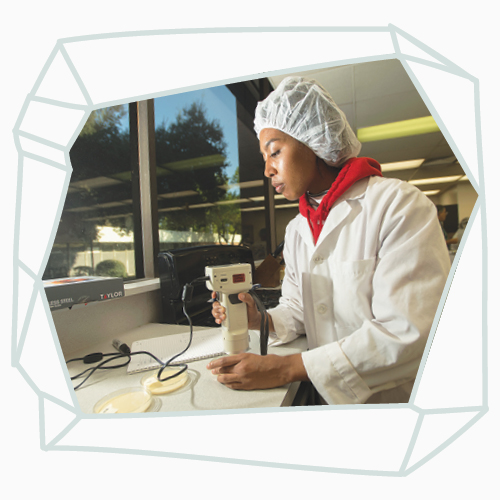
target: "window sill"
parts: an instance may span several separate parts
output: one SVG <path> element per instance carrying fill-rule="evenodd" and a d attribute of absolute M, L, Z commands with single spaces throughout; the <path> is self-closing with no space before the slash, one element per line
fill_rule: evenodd
<path fill-rule="evenodd" d="M 160 278 L 154 278 L 146 279 L 148 278 L 131 281 L 124 284 L 125 296 L 130 296 L 138 294 L 160 289 Z"/>

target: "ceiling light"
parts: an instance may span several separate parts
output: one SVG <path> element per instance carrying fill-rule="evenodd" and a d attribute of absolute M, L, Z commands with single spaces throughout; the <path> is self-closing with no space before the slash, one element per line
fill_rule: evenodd
<path fill-rule="evenodd" d="M 253 181 L 247 181 L 239 183 L 219 186 L 219 188 L 221 188 L 227 190 L 237 188 L 246 188 L 259 187 L 264 185 L 264 181 L 262 180 L 255 180 Z"/>
<path fill-rule="evenodd" d="M 243 208 L 239 211 L 243 212 L 260 211 L 265 209 L 265 207 L 261 206 L 263 207 L 257 207 Z"/>
<path fill-rule="evenodd" d="M 198 195 L 199 193 L 195 191 L 191 190 L 186 190 L 188 191 L 183 191 L 167 193 L 159 194 L 157 197 L 166 199 L 171 198 L 185 197 L 188 196 Z"/>
<path fill-rule="evenodd" d="M 215 202 L 216 205 L 223 205 L 236 204 L 245 203 L 249 201 L 248 199 L 242 198 L 237 198 L 233 199 L 225 200 Z"/>
<path fill-rule="evenodd" d="M 418 159 L 414 160 L 402 161 L 397 162 L 387 163 L 381 164 L 382 170 L 383 172 L 392 171 L 403 170 L 417 168 L 426 160 L 424 159 Z"/>
<path fill-rule="evenodd" d="M 299 203 L 291 203 L 289 204 L 285 204 L 275 205 L 275 209 L 286 208 L 294 208 L 299 206 Z"/>
<path fill-rule="evenodd" d="M 158 212 L 169 212 L 182 210 L 186 207 L 168 207 L 166 208 L 160 208 L 159 207 Z"/>
<path fill-rule="evenodd" d="M 181 209 L 193 209 L 206 208 L 216 206 L 212 203 L 202 203 L 200 204 L 188 205 L 184 207 L 181 207 Z"/>
<path fill-rule="evenodd" d="M 439 132 L 439 128 L 432 116 L 423 117 L 368 127 L 358 129 L 357 134 L 358 139 L 363 143 L 375 141 L 424 134 L 434 132 Z"/>
<path fill-rule="evenodd" d="M 94 189 L 103 187 L 107 187 L 111 185 L 121 184 L 121 181 L 110 177 L 101 176 L 99 177 L 91 178 L 83 180 L 71 182 L 70 187 L 73 188 L 90 189 Z"/>
<path fill-rule="evenodd" d="M 212 167 L 224 167 L 224 163 L 226 162 L 226 156 L 219 154 L 205 156 L 172 162 L 167 163 L 157 166 L 168 171 L 182 171 Z M 157 175 L 164 175 L 169 172 L 159 171 Z"/>
<path fill-rule="evenodd" d="M 428 191 L 423 191 L 423 195 L 424 194 L 428 196 L 432 196 L 437 194 L 441 191 L 439 190 L 430 190 Z"/>
<path fill-rule="evenodd" d="M 158 208 L 158 212 L 168 212 L 186 210 L 191 209 L 195 209 L 212 207 L 216 206 L 212 203 L 200 203 L 202 204 L 198 204 L 181 206 L 162 208 Z"/>
<path fill-rule="evenodd" d="M 412 180 L 408 181 L 410 184 L 417 185 L 431 184 L 444 183 L 454 182 L 457 181 L 463 177 L 462 175 L 459 175 L 455 176 L 450 176 L 440 177 L 421 179 Z"/>

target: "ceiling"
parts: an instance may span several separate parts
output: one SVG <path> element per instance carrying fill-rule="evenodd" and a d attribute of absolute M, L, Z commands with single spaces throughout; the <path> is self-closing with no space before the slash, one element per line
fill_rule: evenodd
<path fill-rule="evenodd" d="M 360 128 L 422 117 L 431 115 L 425 104 L 399 60 L 391 59 L 387 60 L 292 73 L 317 80 L 330 94 L 345 114 L 354 131 Z M 425 134 L 363 143 L 360 155 L 373 158 L 381 163 L 386 177 L 394 177 L 414 183 L 419 180 L 426 180 L 416 186 L 425 192 L 434 191 L 433 196 L 438 196 L 455 187 L 457 183 L 467 181 L 463 170 L 457 160 L 454 153 L 441 132 L 434 132 Z M 417 159 L 424 159 L 420 167 L 403 170 L 384 171 L 384 164 Z M 269 78 L 275 88 L 288 74 Z M 444 182 L 440 178 L 452 176 L 451 180 Z"/>

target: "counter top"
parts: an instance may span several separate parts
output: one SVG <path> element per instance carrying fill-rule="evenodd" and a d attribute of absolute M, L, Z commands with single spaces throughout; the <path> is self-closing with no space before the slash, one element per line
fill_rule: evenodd
<path fill-rule="evenodd" d="M 300 384 L 296 382 L 282 387 L 263 390 L 244 391 L 232 390 L 216 381 L 216 376 L 206 369 L 209 358 L 188 363 L 189 382 L 183 387 L 172 393 L 155 397 L 155 403 L 162 406 L 156 411 L 165 412 L 192 412 L 204 410 L 259 408 L 291 406 Z M 97 370 L 76 393 L 81 409 L 84 413 L 93 413 L 94 405 L 100 400 L 113 392 L 125 389 L 141 387 L 141 379 L 147 374 L 153 374 L 153 371 L 128 374 L 126 366 L 110 370 Z M 118 339 L 130 346 L 135 341 L 189 331 L 187 326 L 160 324 L 147 324 L 122 334 Z M 268 354 L 287 355 L 304 351 L 307 347 L 306 337 L 301 337 L 290 343 L 269 347 Z M 82 357 L 92 352 L 114 353 L 115 349 L 111 346 L 111 342 L 107 341 L 79 353 L 73 353 L 72 358 Z M 79 361 L 68 363 L 69 374 L 73 376 L 92 366 Z M 250 352 L 259 353 L 259 337 L 257 331 L 250 331 Z M 83 379 L 76 379 L 72 381 L 75 386 Z M 200 327 L 194 327 L 194 331 L 205 329 Z M 123 360 L 116 360 L 117 364 L 123 363 Z"/>

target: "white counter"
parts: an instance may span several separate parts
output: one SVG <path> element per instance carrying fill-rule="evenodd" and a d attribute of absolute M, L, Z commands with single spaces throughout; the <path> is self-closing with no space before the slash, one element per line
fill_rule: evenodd
<path fill-rule="evenodd" d="M 209 359 L 205 359 L 188 363 L 188 372 L 190 380 L 187 385 L 173 393 L 155 397 L 161 402 L 160 412 L 193 412 L 201 410 L 236 409 L 289 406 L 291 405 L 300 384 L 298 382 L 274 389 L 247 391 L 232 390 L 217 382 L 216 376 L 206 369 Z M 140 381 L 145 375 L 155 373 L 151 371 L 132 374 L 127 374 L 127 367 L 122 367 L 117 369 L 96 371 L 76 393 L 81 409 L 85 413 L 93 413 L 94 406 L 99 400 L 113 392 L 123 389 L 141 387 Z M 134 341 L 187 331 L 189 327 L 183 326 L 150 323 L 121 334 L 119 339 L 131 346 Z M 304 351 L 307 347 L 306 338 L 302 337 L 290 343 L 269 348 L 269 354 L 287 355 Z M 72 358 L 82 357 L 93 352 L 113 353 L 115 351 L 109 340 L 80 352 L 72 353 Z M 73 376 L 92 366 L 79 361 L 68 363 L 69 374 Z M 258 332 L 250 331 L 250 352 L 260 353 Z M 76 379 L 72 382 L 77 385 L 81 379 Z M 195 331 L 204 328 L 194 327 Z"/>

